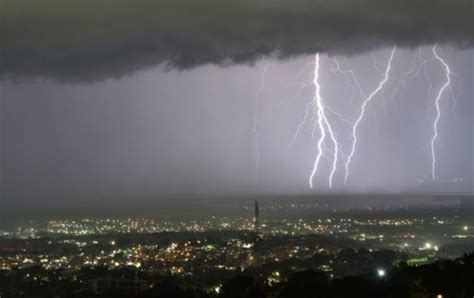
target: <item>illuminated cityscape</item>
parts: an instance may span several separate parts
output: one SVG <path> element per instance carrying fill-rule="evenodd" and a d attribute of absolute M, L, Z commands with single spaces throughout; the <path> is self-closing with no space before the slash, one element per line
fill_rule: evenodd
<path fill-rule="evenodd" d="M 207 293 L 215 293 L 225 280 L 243 274 L 258 277 L 273 285 L 286 281 L 293 273 L 311 269 L 326 273 L 332 280 L 349 275 L 375 274 L 383 278 L 395 266 L 420 266 L 445 259 L 452 259 L 474 250 L 474 224 L 468 200 L 456 206 L 442 204 L 436 207 L 420 206 L 408 209 L 395 206 L 362 207 L 358 209 L 348 210 L 334 206 L 330 203 L 313 203 L 303 200 L 291 204 L 268 200 L 260 203 L 239 206 L 234 204 L 219 208 L 224 213 L 242 213 L 237 217 L 213 215 L 206 219 L 178 220 L 160 220 L 156 218 L 125 218 L 113 217 L 54 219 L 43 221 L 33 221 L 14 229 L 2 229 L 0 241 L 0 271 L 7 275 L 11 272 L 28 272 L 25 279 L 33 282 L 49 280 L 51 272 L 61 275 L 56 278 L 73 279 L 86 290 L 97 289 L 97 280 L 126 272 L 140 275 L 148 286 L 153 286 L 156 280 L 167 279 L 179 280 L 181 285 L 200 289 Z M 100 270 L 106 270 L 88 277 L 83 275 L 84 270 Z"/>

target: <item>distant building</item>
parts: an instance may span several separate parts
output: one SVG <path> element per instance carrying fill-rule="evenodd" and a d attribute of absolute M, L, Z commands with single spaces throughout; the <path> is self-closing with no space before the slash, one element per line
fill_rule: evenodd
<path fill-rule="evenodd" d="M 256 234 L 260 233 L 259 232 L 260 227 L 259 214 L 259 205 L 258 201 L 255 200 L 255 206 L 254 225 L 254 229 Z"/>
<path fill-rule="evenodd" d="M 257 270 L 256 272 L 258 276 L 260 274 L 261 260 L 261 247 L 263 240 L 260 229 L 260 214 L 259 205 L 258 201 L 255 200 L 254 215 L 254 228 L 253 247 L 251 257 L 251 266 L 252 266 Z"/>
<path fill-rule="evenodd" d="M 93 291 L 97 294 L 102 294 L 109 291 L 116 291 L 137 292 L 141 292 L 149 288 L 151 284 L 147 281 L 143 280 L 116 279 L 108 277 L 104 277 L 106 278 L 101 278 L 94 280 L 93 285 Z"/>

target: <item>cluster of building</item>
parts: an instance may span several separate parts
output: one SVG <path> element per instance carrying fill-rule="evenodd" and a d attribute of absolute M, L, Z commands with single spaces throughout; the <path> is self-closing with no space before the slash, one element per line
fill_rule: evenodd
<path fill-rule="evenodd" d="M 402 260 L 414 265 L 441 257 L 459 256 L 461 250 L 467 251 L 472 250 L 472 229 L 455 215 L 435 216 L 431 214 L 384 217 L 380 214 L 366 217 L 355 214 L 351 217 L 346 213 L 312 219 L 284 219 L 260 218 L 259 203 L 255 203 L 255 216 L 247 218 L 212 217 L 204 220 L 176 221 L 160 221 L 155 219 L 139 218 L 135 219 L 87 218 L 77 220 L 69 219 L 48 221 L 44 227 L 31 227 L 2 232 L 0 239 L 0 270 L 11 270 L 38 266 L 46 270 L 66 270 L 74 272 L 86 268 L 104 267 L 112 270 L 127 269 L 163 275 L 200 279 L 210 276 L 223 276 L 259 267 L 275 280 L 280 272 L 291 271 L 309 264 L 332 275 L 344 275 L 349 268 L 347 259 L 341 258 L 341 251 L 345 248 L 355 248 L 360 255 L 387 250 L 394 251 L 393 260 Z M 368 250 L 359 252 L 359 247 Z M 356 253 L 352 258 L 359 258 Z"/>

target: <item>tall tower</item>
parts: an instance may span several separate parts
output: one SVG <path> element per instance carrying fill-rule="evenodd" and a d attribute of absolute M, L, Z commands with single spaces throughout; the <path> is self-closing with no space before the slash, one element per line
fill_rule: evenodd
<path fill-rule="evenodd" d="M 255 211 L 254 220 L 254 229 L 256 234 L 260 233 L 259 232 L 260 225 L 259 218 L 259 205 L 257 200 L 255 200 L 255 208 L 254 213 Z"/>

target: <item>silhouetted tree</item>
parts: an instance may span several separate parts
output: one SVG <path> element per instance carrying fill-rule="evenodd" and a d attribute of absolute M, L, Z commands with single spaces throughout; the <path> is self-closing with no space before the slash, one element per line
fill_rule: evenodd
<path fill-rule="evenodd" d="M 264 297 L 263 289 L 257 284 L 253 278 L 248 276 L 241 275 L 233 278 L 225 283 L 224 284 L 222 289 L 222 293 L 221 298 L 257 298 Z"/>
<path fill-rule="evenodd" d="M 294 297 L 307 298 L 321 298 L 328 297 L 329 293 L 329 287 L 328 280 L 327 276 L 323 273 L 314 271 L 307 270 L 305 271 L 299 272 L 292 275 L 284 286 L 280 296 L 282 298 L 290 298 Z"/>

